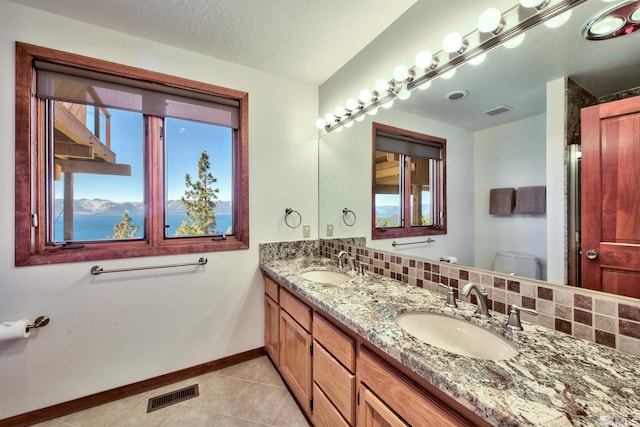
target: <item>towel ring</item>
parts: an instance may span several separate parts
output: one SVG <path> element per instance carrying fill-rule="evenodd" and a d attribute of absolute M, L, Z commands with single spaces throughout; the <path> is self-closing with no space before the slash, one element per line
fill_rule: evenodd
<path fill-rule="evenodd" d="M 302 221 L 302 219 L 301 214 L 297 211 L 290 208 L 286 208 L 288 209 L 285 209 L 285 222 L 287 226 L 291 228 L 295 228 L 299 227 Z M 297 215 L 298 220 L 297 220 L 297 224 L 293 225 L 289 222 L 290 220 L 290 215 L 293 214 Z"/>
<path fill-rule="evenodd" d="M 351 210 L 347 208 L 344 208 L 342 212 L 343 214 L 343 222 L 348 226 L 353 226 L 356 222 L 357 218 L 355 213 Z"/>

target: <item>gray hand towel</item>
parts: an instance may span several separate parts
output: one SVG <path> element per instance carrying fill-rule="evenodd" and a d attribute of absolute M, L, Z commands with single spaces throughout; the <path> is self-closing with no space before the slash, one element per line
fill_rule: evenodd
<path fill-rule="evenodd" d="M 546 210 L 546 186 L 531 186 L 529 187 L 519 187 L 516 194 L 516 200 L 515 213 L 520 214 L 544 214 Z"/>
<path fill-rule="evenodd" d="M 489 214 L 494 215 L 511 215 L 513 210 L 514 202 L 514 188 L 496 188 L 490 190 L 490 199 Z"/>

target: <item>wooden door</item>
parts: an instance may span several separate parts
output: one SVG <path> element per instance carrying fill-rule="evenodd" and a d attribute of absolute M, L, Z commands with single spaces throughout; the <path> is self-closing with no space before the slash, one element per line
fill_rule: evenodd
<path fill-rule="evenodd" d="M 388 408 L 384 402 L 379 399 L 366 387 L 362 386 L 360 390 L 360 413 L 357 422 L 357 426 L 362 427 L 406 427 L 407 425 L 392 410 Z"/>
<path fill-rule="evenodd" d="M 280 314 L 280 366 L 281 372 L 298 401 L 308 415 L 310 416 L 310 405 L 312 380 L 311 359 L 311 346 L 312 342 L 311 335 L 302 327 L 285 311 L 281 309 Z"/>
<path fill-rule="evenodd" d="M 582 287 L 631 297 L 640 298 L 640 97 L 635 97 L 585 108 L 582 111 L 582 208 L 581 212 L 582 232 Z"/>

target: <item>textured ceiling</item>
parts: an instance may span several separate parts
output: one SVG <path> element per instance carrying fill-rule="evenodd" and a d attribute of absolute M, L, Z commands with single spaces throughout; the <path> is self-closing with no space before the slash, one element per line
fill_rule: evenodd
<path fill-rule="evenodd" d="M 316 84 L 322 83 L 347 62 L 416 1 L 414 0 L 144 0 L 9 0 L 9 1 L 133 35 L 279 75 Z"/>

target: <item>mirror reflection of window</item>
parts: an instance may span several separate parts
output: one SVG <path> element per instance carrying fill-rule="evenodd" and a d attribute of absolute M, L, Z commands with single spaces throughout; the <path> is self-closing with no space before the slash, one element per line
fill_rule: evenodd
<path fill-rule="evenodd" d="M 372 236 L 376 239 L 442 234 L 446 233 L 446 218 L 444 177 L 446 168 L 445 141 L 444 139 L 374 123 L 375 136 L 374 183 L 373 209 L 375 213 Z"/>

